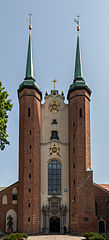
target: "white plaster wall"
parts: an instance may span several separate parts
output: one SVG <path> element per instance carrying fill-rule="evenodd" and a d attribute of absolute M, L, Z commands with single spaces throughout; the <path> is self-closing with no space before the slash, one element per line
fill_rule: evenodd
<path fill-rule="evenodd" d="M 61 184 L 61 196 L 60 196 L 62 199 L 61 203 L 66 205 L 68 210 L 67 215 L 67 227 L 69 227 L 69 176 L 68 155 L 68 105 L 64 103 L 64 97 L 63 97 L 59 94 L 55 96 L 53 95 L 49 95 L 45 98 L 45 102 L 42 106 L 41 113 L 41 208 L 42 210 L 42 206 L 48 204 L 48 199 L 51 195 L 48 195 L 48 162 L 53 159 L 56 159 L 60 161 L 62 165 L 62 170 L 61 175 L 62 179 Z M 56 113 L 50 112 L 49 108 L 49 103 L 54 100 L 60 103 L 60 111 Z M 56 155 L 58 154 L 52 154 L 50 157 L 49 149 L 52 144 L 56 144 L 59 145 L 60 149 L 60 156 Z M 59 140 L 50 140 L 52 130 L 57 130 L 58 132 Z M 41 229 L 43 226 L 43 216 L 41 211 Z M 57 124 L 52 124 L 52 123 L 53 118 L 57 120 Z M 67 192 L 64 192 L 64 189 L 67 189 Z"/>

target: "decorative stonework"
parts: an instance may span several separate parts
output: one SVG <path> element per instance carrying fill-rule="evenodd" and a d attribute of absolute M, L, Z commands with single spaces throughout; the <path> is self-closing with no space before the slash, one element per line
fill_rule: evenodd
<path fill-rule="evenodd" d="M 42 208 L 43 216 L 43 232 L 49 233 L 50 231 L 50 227 L 49 222 L 50 224 L 50 219 L 53 217 L 59 218 L 60 220 L 60 232 L 63 233 L 64 229 L 64 223 L 66 223 L 66 214 L 68 210 L 67 209 L 66 205 L 62 204 L 61 203 L 61 198 L 56 196 L 56 193 L 54 192 L 53 196 L 49 198 L 48 199 L 48 206 L 47 203 L 44 207 L 44 204 Z"/>
<path fill-rule="evenodd" d="M 56 153 L 59 157 L 60 155 L 60 149 L 59 145 L 55 144 L 52 144 L 49 149 L 49 153 L 51 153 L 48 155 L 56 155 Z"/>
<path fill-rule="evenodd" d="M 60 110 L 60 106 L 59 102 L 58 102 L 54 100 L 55 101 L 51 101 L 49 105 L 49 110 L 54 113 L 56 113 Z"/>

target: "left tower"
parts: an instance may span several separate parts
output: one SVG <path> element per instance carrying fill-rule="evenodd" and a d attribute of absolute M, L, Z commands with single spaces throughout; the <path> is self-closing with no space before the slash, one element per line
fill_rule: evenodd
<path fill-rule="evenodd" d="M 42 94 L 39 87 L 34 79 L 33 64 L 32 50 L 31 31 L 32 27 L 33 26 L 29 25 L 29 36 L 28 51 L 27 58 L 26 73 L 24 81 L 20 85 L 18 90 L 19 106 L 19 183 L 18 206 L 18 231 L 21 232 L 35 233 L 40 232 L 40 132 L 41 110 L 41 104 Z"/>

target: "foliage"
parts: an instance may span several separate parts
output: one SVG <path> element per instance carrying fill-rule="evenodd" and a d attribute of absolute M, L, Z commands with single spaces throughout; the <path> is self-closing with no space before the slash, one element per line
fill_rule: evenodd
<path fill-rule="evenodd" d="M 7 221 L 7 226 L 12 229 L 13 221 L 13 219 L 10 214 L 7 218 L 8 222 Z"/>
<path fill-rule="evenodd" d="M 9 235 L 8 235 L 3 238 L 3 240 L 20 240 L 24 238 L 27 239 L 28 237 L 29 236 L 25 233 L 13 233 Z"/>
<path fill-rule="evenodd" d="M 0 149 L 3 150 L 4 150 L 6 144 L 9 144 L 9 141 L 7 139 L 8 135 L 7 134 L 7 128 L 8 116 L 7 111 L 11 111 L 13 104 L 12 106 L 11 101 L 10 99 L 6 99 L 8 98 L 8 94 L 4 87 L 2 87 L 2 83 L 0 80 Z"/>
<path fill-rule="evenodd" d="M 94 234 L 91 238 L 90 236 L 90 240 L 104 240 L 105 239 L 102 235 L 98 234 Z"/>
<path fill-rule="evenodd" d="M 87 232 L 83 234 L 83 238 L 84 237 L 89 240 L 104 240 L 105 238 L 99 234 L 98 234 L 94 232 Z"/>
<path fill-rule="evenodd" d="M 87 240 L 88 239 L 97 233 L 93 232 L 86 232 L 83 234 L 83 238 L 84 236 Z"/>

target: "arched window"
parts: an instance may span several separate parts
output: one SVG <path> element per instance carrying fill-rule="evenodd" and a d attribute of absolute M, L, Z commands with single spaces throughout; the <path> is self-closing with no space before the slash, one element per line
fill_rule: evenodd
<path fill-rule="evenodd" d="M 12 190 L 12 198 L 13 204 L 18 203 L 16 202 L 17 200 L 17 188 L 15 186 Z"/>
<path fill-rule="evenodd" d="M 55 160 L 51 160 L 48 165 L 48 195 L 54 194 L 52 193 L 55 191 L 57 195 L 61 195 L 61 163 L 60 165 L 59 161 Z"/>
<path fill-rule="evenodd" d="M 106 204 L 106 216 L 109 216 L 109 200 Z"/>
<path fill-rule="evenodd" d="M 7 196 L 5 194 L 2 199 L 2 204 L 7 204 Z"/>
<path fill-rule="evenodd" d="M 51 134 L 50 140 L 55 139 L 59 140 L 58 133 L 56 130 L 54 131 L 52 131 Z"/>

